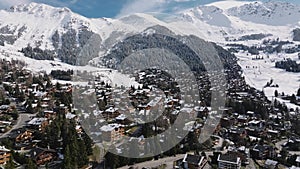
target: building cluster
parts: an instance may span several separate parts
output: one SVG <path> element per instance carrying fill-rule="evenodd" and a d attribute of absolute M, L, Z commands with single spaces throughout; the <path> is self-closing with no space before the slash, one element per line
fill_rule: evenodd
<path fill-rule="evenodd" d="M 24 157 L 32 160 L 35 165 L 40 166 L 48 165 L 49 166 L 55 166 L 63 162 L 63 139 L 57 141 L 62 143 L 57 147 L 51 147 L 47 142 L 52 138 L 44 138 L 48 131 L 50 126 L 56 118 L 60 115 L 66 119 L 75 121 L 75 127 L 78 135 L 82 134 L 83 130 L 76 115 L 71 107 L 71 103 L 69 101 L 72 96 L 72 86 L 69 84 L 53 84 L 48 76 L 43 74 L 34 75 L 16 64 L 12 64 L 12 62 L 4 62 L 10 65 L 6 70 L 2 68 L 1 76 L 0 91 L 1 95 L 0 102 L 0 117 L 7 117 L 0 122 L 0 128 L 3 133 L 0 137 L 1 144 L 9 142 L 9 144 L 0 148 L 0 164 L 5 165 L 11 158 L 12 151 L 24 154 Z M 14 160 L 15 166 L 23 165 Z M 14 113 L 16 114 L 16 118 L 14 118 Z"/>

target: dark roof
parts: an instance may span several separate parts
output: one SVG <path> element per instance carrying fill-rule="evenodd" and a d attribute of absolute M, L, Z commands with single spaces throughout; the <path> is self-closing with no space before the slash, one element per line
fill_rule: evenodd
<path fill-rule="evenodd" d="M 47 149 L 38 147 L 34 148 L 33 148 L 30 153 L 31 158 L 35 158 L 36 157 L 42 153 L 45 152 L 56 153 L 56 151 L 51 149 Z"/>
<path fill-rule="evenodd" d="M 244 128 L 231 128 L 230 131 L 231 133 L 242 134 L 246 131 Z"/>
<path fill-rule="evenodd" d="M 224 161 L 233 163 L 237 163 L 239 158 L 236 154 L 220 154 L 218 158 L 218 161 Z"/>
<path fill-rule="evenodd" d="M 258 144 L 254 146 L 253 150 L 256 151 L 260 151 L 264 152 L 264 151 L 272 149 L 272 146 L 266 145 L 260 145 Z"/>
<path fill-rule="evenodd" d="M 183 160 L 183 162 L 186 162 L 190 164 L 197 165 L 202 161 L 200 160 L 204 157 L 196 155 L 186 154 L 186 155 Z"/>

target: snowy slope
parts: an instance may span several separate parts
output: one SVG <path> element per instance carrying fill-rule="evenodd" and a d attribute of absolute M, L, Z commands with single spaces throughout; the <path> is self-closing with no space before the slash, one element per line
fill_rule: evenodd
<path fill-rule="evenodd" d="M 79 15 L 73 13 L 67 8 L 55 8 L 47 5 L 34 3 L 31 3 L 27 5 L 22 5 L 11 7 L 8 11 L 2 10 L 0 12 L 0 16 L 1 26 L 9 25 L 11 27 L 15 27 L 19 28 L 23 26 L 26 28 L 22 35 L 14 44 L 15 47 L 26 47 L 28 43 L 33 46 L 36 46 L 38 42 L 42 42 L 40 48 L 45 49 L 51 49 L 52 45 L 51 38 L 55 31 L 58 30 L 62 32 L 66 31 L 66 29 L 73 28 L 78 29 L 79 27 L 88 26 L 91 24 L 89 20 Z"/>
<path fill-rule="evenodd" d="M 264 3 L 260 2 L 232 1 L 221 1 L 210 4 L 183 11 L 181 14 L 185 22 L 188 22 L 198 29 L 198 32 L 189 31 L 189 33 L 201 36 L 208 40 L 213 41 L 222 46 L 228 48 L 225 44 L 242 44 L 248 46 L 261 46 L 263 41 L 263 40 L 270 39 L 272 40 L 279 39 L 283 41 L 289 41 L 294 43 L 295 45 L 300 43 L 293 41 L 292 32 L 294 28 L 300 27 L 300 6 L 294 5 L 289 3 L 277 2 L 270 2 Z M 241 51 L 235 55 L 239 58 L 239 63 L 243 69 L 245 78 L 248 84 L 260 90 L 263 90 L 269 98 L 271 100 L 275 90 L 290 95 L 295 94 L 300 85 L 299 80 L 299 73 L 288 72 L 284 70 L 275 68 L 275 61 L 280 61 L 286 58 L 291 58 L 299 62 L 297 53 L 292 54 L 280 53 L 268 54 L 260 52 L 260 56 L 265 58 L 262 60 L 253 60 L 253 56 L 246 52 Z M 270 34 L 271 36 L 257 40 L 238 40 L 243 36 L 252 34 Z M 274 79 L 274 83 L 279 84 L 278 88 L 263 88 L 270 79 Z M 288 105 L 292 107 L 296 106 Z"/>
<path fill-rule="evenodd" d="M 11 7 L 8 11 L 0 10 L 0 27 L 8 26 L 12 29 L 18 30 L 24 26 L 25 30 L 13 45 L 19 49 L 25 47 L 29 44 L 35 46 L 39 45 L 43 49 L 53 49 L 51 38 L 56 30 L 63 33 L 70 29 L 74 29 L 78 31 L 81 29 L 86 28 L 100 35 L 104 42 L 103 43 L 106 48 L 110 48 L 113 44 L 127 36 L 140 32 L 148 27 L 156 25 L 161 25 L 167 27 L 178 34 L 194 34 L 207 40 L 214 41 L 221 43 L 225 42 L 225 38 L 231 38 L 248 34 L 257 33 L 267 33 L 274 34 L 282 39 L 291 39 L 291 30 L 299 25 L 298 17 L 300 8 L 291 4 L 283 3 L 271 3 L 228 1 L 221 1 L 187 10 L 181 12 L 174 16 L 174 18 L 167 22 L 162 21 L 148 14 L 135 14 L 118 19 L 104 18 L 97 18 L 89 19 L 74 13 L 67 8 L 56 8 L 43 4 L 31 3 L 27 5 L 22 5 Z M 266 10 L 272 14 L 272 18 L 264 18 L 264 22 L 259 20 Z M 274 22 L 280 16 L 280 22 Z M 15 31 L 13 35 L 17 35 L 18 31 Z M 291 12 L 288 11 L 287 8 L 291 8 Z M 256 12 L 252 10 L 258 8 Z M 282 8 L 280 5 L 284 5 Z"/>

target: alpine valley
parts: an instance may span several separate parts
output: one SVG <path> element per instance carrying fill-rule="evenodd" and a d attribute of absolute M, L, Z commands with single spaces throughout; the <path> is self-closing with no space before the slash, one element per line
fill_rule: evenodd
<path fill-rule="evenodd" d="M 87 168 L 88 164 L 101 168 L 106 165 L 113 168 L 144 162 L 142 166 L 157 167 L 154 160 L 168 156 L 158 164 L 175 165 L 179 156 L 188 160 L 188 153 L 196 151 L 195 156 L 202 161 L 210 155 L 209 166 L 223 168 L 220 158 L 225 157 L 230 151 L 246 168 L 265 167 L 266 163 L 276 163 L 289 167 L 299 165 L 294 158 L 299 159 L 300 131 L 300 83 L 300 6 L 291 3 L 272 1 L 264 2 L 227 0 L 204 5 L 180 11 L 174 14 L 154 13 L 138 13 L 116 18 L 88 18 L 72 12 L 69 8 L 58 8 L 43 4 L 35 3 L 13 6 L 5 10 L 0 10 L 0 90 L 0 121 L 1 125 L 0 146 L 3 138 L 12 138 L 14 144 L 4 144 L 6 148 L 23 153 L 23 149 L 18 147 L 30 145 L 24 159 L 30 157 L 37 166 L 57 165 L 61 168 Z M 179 83 L 190 84 L 179 76 L 171 77 L 169 73 L 155 67 L 136 72 L 132 75 L 117 71 L 118 65 L 130 55 L 138 54 L 144 51 L 135 61 L 142 63 L 142 55 L 148 52 L 156 62 L 166 62 L 173 67 L 180 66 L 179 61 L 167 58 L 176 55 L 186 63 L 197 81 L 190 86 L 179 89 Z M 192 123 L 182 120 L 183 127 L 174 127 L 168 136 L 165 131 L 173 126 L 181 112 L 189 112 L 189 117 L 195 115 Z M 105 149 L 108 143 L 117 143 L 114 148 L 114 153 L 94 152 L 96 145 Z M 150 117 L 163 104 L 165 111 L 154 120 L 148 123 L 142 117 Z M 146 152 L 136 155 L 142 159 L 121 157 L 124 152 L 139 152 L 140 149 Z M 124 109 L 118 109 L 112 104 L 123 105 L 124 93 L 129 96 L 130 106 L 126 105 Z M 189 96 L 184 101 L 179 92 L 195 87 L 199 92 L 185 93 Z M 12 154 L 20 166 L 28 166 L 29 161 L 21 160 L 21 155 Z M 200 145 L 197 138 L 204 133 L 208 135 L 208 141 Z M 96 92 L 97 104 L 85 98 Z M 209 101 L 224 102 L 224 106 L 220 106 L 215 109 Z M 160 137 L 148 144 L 144 139 L 154 135 Z M 135 146 L 122 145 L 124 137 L 134 138 L 127 141 Z M 213 69 L 222 66 L 222 72 L 204 70 L 209 67 Z M 40 157 L 34 149 L 38 147 L 43 149 Z M 92 83 L 86 75 L 97 75 Z M 170 55 L 164 59 L 161 55 L 160 50 Z M 165 151 L 159 149 L 173 144 L 177 143 Z M 187 135 L 182 135 L 177 129 L 187 131 Z M 244 158 L 236 157 L 241 151 Z M 20 70 L 19 61 L 25 70 Z M 236 168 L 240 168 L 240 162 L 236 163 Z M 99 155 L 94 160 L 93 153 Z M 2 130 L 2 123 L 7 126 Z M 87 119 L 88 125 L 82 122 Z M 136 65 L 128 65 L 128 69 Z M 75 75 L 81 75 L 77 80 Z M 128 91 L 122 92 L 125 87 Z M 173 136 L 174 140 L 167 139 Z"/>

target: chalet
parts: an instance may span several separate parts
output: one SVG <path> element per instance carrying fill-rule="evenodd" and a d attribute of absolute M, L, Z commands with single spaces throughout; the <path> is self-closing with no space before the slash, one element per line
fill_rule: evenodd
<path fill-rule="evenodd" d="M 122 114 L 119 115 L 119 116 L 115 118 L 116 122 L 119 124 L 123 124 L 124 125 L 132 123 L 131 122 L 127 117 L 126 115 Z"/>
<path fill-rule="evenodd" d="M 229 129 L 229 133 L 228 133 L 230 138 L 231 138 L 232 141 L 238 141 L 242 139 L 246 138 L 247 134 L 247 131 L 243 128 L 235 127 L 233 127 Z"/>
<path fill-rule="evenodd" d="M 249 149 L 248 149 L 244 146 L 240 147 L 238 149 L 230 150 L 226 153 L 229 154 L 236 156 L 240 158 L 242 166 L 243 165 L 248 165 L 249 163 Z M 228 149 L 230 149 L 229 147 Z"/>
<path fill-rule="evenodd" d="M 47 92 L 36 91 L 35 93 L 34 91 L 34 97 L 39 98 L 37 99 L 42 99 L 46 97 L 47 96 Z"/>
<path fill-rule="evenodd" d="M 255 113 L 252 111 L 247 111 L 246 114 L 250 117 L 254 117 Z"/>
<path fill-rule="evenodd" d="M 267 134 L 272 137 L 276 137 L 280 136 L 280 131 L 276 130 L 269 129 L 268 131 L 267 129 Z"/>
<path fill-rule="evenodd" d="M 117 108 L 110 107 L 108 108 L 103 112 L 102 113 L 103 118 L 107 120 L 109 119 L 113 119 L 120 115 L 120 114 Z"/>
<path fill-rule="evenodd" d="M 46 118 L 33 118 L 33 119 L 29 121 L 27 125 L 28 125 L 29 128 L 33 129 L 37 129 L 41 131 L 42 131 L 46 128 L 45 127 L 49 125 L 48 119 Z"/>
<path fill-rule="evenodd" d="M 8 105 L 1 105 L 0 108 L 1 111 L 4 112 L 9 111 L 7 110 L 11 107 Z"/>
<path fill-rule="evenodd" d="M 153 109 L 158 108 L 160 108 L 158 107 L 163 105 L 163 101 L 162 103 L 163 100 L 162 97 L 156 97 L 148 103 L 146 109 L 155 108 Z"/>
<path fill-rule="evenodd" d="M 17 144 L 18 143 L 25 142 L 32 139 L 33 137 L 33 132 L 28 130 L 25 131 L 25 132 L 18 135 L 15 140 Z"/>
<path fill-rule="evenodd" d="M 195 118 L 197 114 L 196 113 L 195 109 L 194 108 L 184 107 L 181 109 L 180 108 L 180 113 L 183 113 L 187 116 L 185 117 L 189 117 L 191 119 Z"/>
<path fill-rule="evenodd" d="M 56 112 L 55 112 L 51 110 L 46 110 L 42 113 L 44 113 L 44 117 L 48 119 L 55 118 L 56 116 Z"/>
<path fill-rule="evenodd" d="M 102 126 L 100 129 L 100 130 L 102 133 L 102 137 L 103 141 L 112 142 L 116 141 L 120 139 L 124 136 L 124 129 L 123 125 L 117 124 L 107 124 L 109 125 Z"/>
<path fill-rule="evenodd" d="M 238 122 L 240 123 L 244 123 L 248 122 L 250 118 L 249 117 L 248 115 L 239 115 L 237 118 Z"/>
<path fill-rule="evenodd" d="M 240 157 L 236 156 L 238 155 L 232 154 L 219 154 L 217 161 L 218 161 L 218 168 L 221 169 L 240 169 L 241 167 L 241 161 Z"/>
<path fill-rule="evenodd" d="M 63 104 L 60 104 L 58 107 L 54 108 L 54 112 L 57 112 L 59 114 L 67 114 L 69 112 L 68 107 Z"/>
<path fill-rule="evenodd" d="M 182 161 L 183 163 L 183 169 L 203 169 L 207 164 L 207 158 L 205 156 L 201 156 L 197 155 L 186 154 Z"/>
<path fill-rule="evenodd" d="M 261 137 L 266 134 L 265 127 L 265 121 L 261 120 L 252 120 L 247 123 L 247 127 L 245 127 L 246 131 L 247 131 L 248 135 L 256 137 Z"/>
<path fill-rule="evenodd" d="M 278 167 L 278 162 L 273 160 L 268 159 L 265 161 L 264 168 L 267 169 L 277 169 Z"/>
<path fill-rule="evenodd" d="M 291 129 L 292 125 L 290 121 L 284 121 L 284 129 L 287 130 Z"/>
<path fill-rule="evenodd" d="M 12 123 L 13 122 L 5 121 L 0 121 L 0 131 L 3 132 L 7 131 L 7 127 L 11 125 Z"/>
<path fill-rule="evenodd" d="M 83 129 L 80 125 L 76 125 L 75 129 L 78 134 L 82 134 L 83 130 Z"/>
<path fill-rule="evenodd" d="M 56 151 L 51 149 L 47 149 L 36 147 L 37 148 L 33 148 L 30 152 L 30 158 L 33 159 L 38 166 L 41 165 L 43 165 L 56 159 L 57 157 L 57 153 Z"/>
<path fill-rule="evenodd" d="M 258 144 L 254 146 L 250 151 L 251 157 L 254 159 L 262 159 L 273 158 L 277 155 L 276 154 L 274 147 L 273 147 L 269 145 L 260 145 Z"/>
<path fill-rule="evenodd" d="M 220 121 L 220 126 L 224 128 L 230 128 L 234 123 L 234 119 L 230 117 L 222 117 Z"/>
<path fill-rule="evenodd" d="M 299 150 L 300 142 L 300 138 L 298 137 L 299 138 L 295 137 L 290 137 L 292 138 L 289 138 L 287 143 L 286 144 L 287 148 L 288 146 L 290 151 L 291 150 L 298 151 Z"/>
<path fill-rule="evenodd" d="M 10 160 L 11 156 L 11 151 L 10 150 L 5 148 L 4 146 L 0 146 L 0 165 L 4 165 Z"/>
<path fill-rule="evenodd" d="M 265 121 L 261 120 L 251 120 L 253 121 L 249 121 L 248 124 L 249 126 L 253 127 L 264 128 L 265 124 Z"/>
<path fill-rule="evenodd" d="M 210 109 L 206 107 L 201 107 L 203 106 L 199 107 L 195 107 L 195 111 L 197 112 L 197 117 L 200 118 L 207 117 L 208 114 L 211 109 L 210 107 Z"/>

